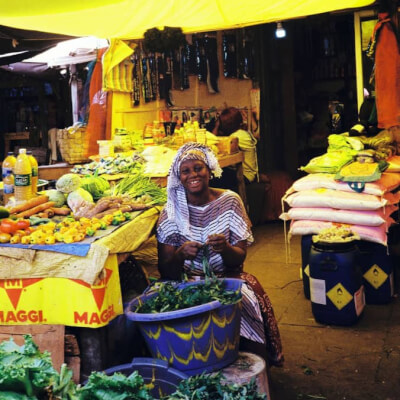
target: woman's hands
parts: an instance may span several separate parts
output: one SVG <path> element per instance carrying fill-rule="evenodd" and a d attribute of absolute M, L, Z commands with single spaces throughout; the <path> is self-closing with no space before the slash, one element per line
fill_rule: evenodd
<path fill-rule="evenodd" d="M 189 260 L 194 260 L 196 257 L 199 251 L 203 246 L 201 243 L 194 241 L 187 241 L 181 245 L 178 249 L 177 252 L 179 256 L 180 257 L 184 260 L 188 259 Z"/>
<path fill-rule="evenodd" d="M 225 235 L 221 234 L 211 234 L 213 235 L 209 235 L 207 239 L 206 244 L 209 245 L 212 250 L 217 253 L 223 253 L 227 248 L 228 244 L 226 240 Z"/>

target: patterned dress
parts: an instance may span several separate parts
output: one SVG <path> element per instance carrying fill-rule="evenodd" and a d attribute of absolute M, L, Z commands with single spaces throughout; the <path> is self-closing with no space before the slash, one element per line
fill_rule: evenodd
<path fill-rule="evenodd" d="M 249 220 L 240 197 L 230 190 L 226 190 L 218 198 L 207 204 L 200 206 L 189 205 L 189 217 L 191 237 L 185 237 L 179 230 L 175 222 L 168 219 L 166 209 L 161 212 L 157 228 L 157 238 L 160 243 L 178 247 L 189 240 L 205 243 L 210 234 L 224 234 L 228 242 L 232 245 L 244 240 L 250 245 L 253 241 Z M 283 361 L 282 350 L 278 328 L 269 299 L 256 279 L 252 275 L 242 272 L 242 265 L 237 270 L 227 269 L 224 264 L 221 255 L 208 248 L 208 262 L 216 276 L 226 276 L 239 278 L 245 281 L 242 287 L 242 303 L 241 336 L 254 342 L 266 344 L 270 363 L 274 365 L 280 365 Z M 204 277 L 203 264 L 204 250 L 200 250 L 195 260 L 186 260 L 184 264 L 184 270 L 191 277 Z"/>

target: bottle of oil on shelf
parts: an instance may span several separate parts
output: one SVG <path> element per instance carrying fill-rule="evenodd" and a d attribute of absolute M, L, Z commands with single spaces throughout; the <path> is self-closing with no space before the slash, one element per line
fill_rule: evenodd
<path fill-rule="evenodd" d="M 21 148 L 14 167 L 14 187 L 16 205 L 28 200 L 32 197 L 32 170 L 31 163 L 25 149 Z"/>
<path fill-rule="evenodd" d="M 13 169 L 15 165 L 16 159 L 14 156 L 13 152 L 8 152 L 6 157 L 3 162 L 2 167 L 3 194 L 3 202 L 5 206 L 14 194 L 14 180 Z"/>
<path fill-rule="evenodd" d="M 31 164 L 32 172 L 32 181 L 31 185 L 32 189 L 32 196 L 35 197 L 37 193 L 38 177 L 38 163 L 35 157 L 33 156 L 32 151 L 26 151 L 26 153 L 28 156 L 29 160 Z"/>

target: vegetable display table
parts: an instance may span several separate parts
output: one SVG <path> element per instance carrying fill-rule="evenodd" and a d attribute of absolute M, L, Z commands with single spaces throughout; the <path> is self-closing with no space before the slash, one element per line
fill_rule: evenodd
<path fill-rule="evenodd" d="M 160 209 L 155 207 L 138 214 L 130 221 L 106 236 L 90 244 L 89 249 L 86 256 L 51 251 L 52 245 L 43 246 L 43 250 L 0 245 L 0 302 L 2 306 L 0 312 L 0 325 L 53 324 L 94 328 L 104 326 L 123 311 L 119 278 L 118 263 L 125 255 L 133 252 L 148 239 L 157 221 Z M 82 243 L 74 243 L 71 249 L 76 250 L 88 244 Z"/>

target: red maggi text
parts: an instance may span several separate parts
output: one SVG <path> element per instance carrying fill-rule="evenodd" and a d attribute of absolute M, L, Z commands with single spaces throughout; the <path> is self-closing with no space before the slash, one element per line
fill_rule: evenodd
<path fill-rule="evenodd" d="M 30 311 L 22 310 L 17 311 L 0 311 L 0 323 L 11 323 L 11 322 L 15 323 L 22 322 L 39 323 L 44 322 L 43 314 L 43 310 L 28 310 Z"/>
<path fill-rule="evenodd" d="M 99 324 L 108 322 L 115 314 L 113 307 L 113 305 L 110 305 L 107 309 L 100 313 L 92 312 L 93 313 L 87 312 L 80 313 L 76 311 L 74 313 L 74 323 L 78 324 L 82 323 L 86 325 Z"/>

